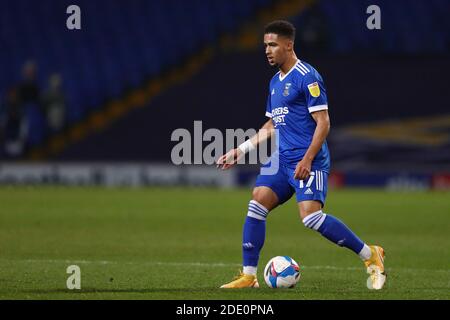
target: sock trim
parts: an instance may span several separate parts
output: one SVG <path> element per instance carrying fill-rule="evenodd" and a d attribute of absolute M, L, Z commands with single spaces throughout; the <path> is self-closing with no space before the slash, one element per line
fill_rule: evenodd
<path fill-rule="evenodd" d="M 314 212 L 308 215 L 303 219 L 303 223 L 307 223 L 309 220 L 322 213 L 322 211 L 320 210 L 315 212 Z"/>
<path fill-rule="evenodd" d="M 270 212 L 269 211 L 268 209 L 264 207 L 264 206 L 255 200 L 251 200 L 250 203 L 251 204 L 255 205 L 257 207 L 261 210 L 265 212 L 266 213 Z"/>
<path fill-rule="evenodd" d="M 265 221 L 266 219 L 266 217 L 261 215 L 260 214 L 249 211 L 248 210 L 247 216 L 255 219 Z"/>
<path fill-rule="evenodd" d="M 257 266 L 243 266 L 243 273 L 246 275 L 252 275 L 256 276 L 257 274 Z"/>
<path fill-rule="evenodd" d="M 326 214 L 323 214 L 320 220 L 314 225 L 313 229 L 317 231 L 321 226 L 325 220 L 327 216 Z"/>
<path fill-rule="evenodd" d="M 319 210 L 307 216 L 303 219 L 303 222 L 306 227 L 317 231 L 320 227 L 326 218 L 326 214 L 325 214 L 320 210 Z"/>
<path fill-rule="evenodd" d="M 266 220 L 269 210 L 267 209 L 262 205 L 256 201 L 254 200 L 249 201 L 248 210 L 247 216 L 260 220 Z"/>
<path fill-rule="evenodd" d="M 320 219 L 322 215 L 316 215 L 316 216 L 309 220 L 305 225 L 309 228 L 319 220 L 320 220 Z"/>
<path fill-rule="evenodd" d="M 363 260 L 367 260 L 371 258 L 372 253 L 370 247 L 366 244 L 364 244 L 363 247 L 358 254 L 361 259 Z"/>
<path fill-rule="evenodd" d="M 254 212 L 256 212 L 264 216 L 268 215 L 266 214 L 268 213 L 260 209 L 254 205 L 250 203 L 249 204 L 249 211 L 250 209 Z"/>

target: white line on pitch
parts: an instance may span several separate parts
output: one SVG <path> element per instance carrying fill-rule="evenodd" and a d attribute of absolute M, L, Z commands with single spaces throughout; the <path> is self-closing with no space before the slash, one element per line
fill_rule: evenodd
<path fill-rule="evenodd" d="M 106 265 L 110 264 L 119 265 L 149 265 L 172 266 L 212 267 L 240 267 L 243 265 L 236 263 L 223 263 L 219 262 L 215 263 L 193 262 L 170 262 L 152 261 L 130 262 L 124 262 L 105 260 L 67 260 L 47 259 L 30 259 L 20 260 L 0 259 L 0 261 L 16 261 L 30 263 L 36 262 L 47 263 L 55 263 L 78 264 L 91 264 Z M 365 267 L 342 267 L 323 265 L 312 266 L 304 265 L 299 265 L 304 269 L 315 269 L 322 270 L 326 269 L 331 270 L 361 270 Z M 437 272 L 450 272 L 450 269 L 431 269 L 409 268 L 387 268 L 387 270 L 408 271 Z"/>

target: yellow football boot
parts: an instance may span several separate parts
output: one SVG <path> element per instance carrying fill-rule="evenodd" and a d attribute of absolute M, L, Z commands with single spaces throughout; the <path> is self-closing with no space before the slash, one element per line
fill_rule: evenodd
<path fill-rule="evenodd" d="M 259 284 L 255 275 L 247 275 L 239 271 L 239 275 L 234 278 L 233 281 L 230 282 L 221 286 L 220 288 L 234 289 L 237 288 L 259 288 Z"/>
<path fill-rule="evenodd" d="M 385 254 L 383 248 L 379 246 L 371 245 L 373 246 L 369 246 L 372 254 L 370 259 L 363 261 L 367 269 L 367 273 L 371 275 L 369 277 L 367 280 L 367 286 L 369 289 L 380 290 L 384 285 L 387 276 L 385 272 L 384 265 L 384 260 Z"/>

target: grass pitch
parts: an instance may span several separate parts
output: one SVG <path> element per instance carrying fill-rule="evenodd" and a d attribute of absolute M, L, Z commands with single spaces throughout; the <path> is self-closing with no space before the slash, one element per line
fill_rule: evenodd
<path fill-rule="evenodd" d="M 3 187 L 0 191 L 0 299 L 290 299 L 450 299 L 450 194 L 442 192 L 393 193 L 370 190 L 330 190 L 325 211 L 339 217 L 369 244 L 380 244 L 385 248 L 388 281 L 383 291 L 369 291 L 366 287 L 366 274 L 360 259 L 347 249 L 338 247 L 315 232 L 304 227 L 299 218 L 296 204 L 294 199 L 273 211 L 268 218 L 266 242 L 262 252 L 258 274 L 261 289 L 226 290 L 217 287 L 230 280 L 240 267 L 242 226 L 247 211 L 250 189 L 230 190 L 195 189 L 105 189 L 101 188 Z M 262 272 L 267 261 L 275 255 L 289 255 L 299 262 L 302 278 L 295 289 L 270 289 L 265 285 Z M 70 291 L 66 287 L 66 268 L 73 263 L 81 268 L 81 290 Z"/>

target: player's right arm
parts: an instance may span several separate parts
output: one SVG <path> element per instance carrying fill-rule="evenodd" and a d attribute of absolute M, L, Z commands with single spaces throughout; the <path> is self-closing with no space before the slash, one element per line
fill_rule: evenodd
<path fill-rule="evenodd" d="M 274 127 L 272 119 L 269 119 L 261 128 L 258 133 L 243 143 L 237 148 L 233 149 L 229 151 L 218 159 L 216 163 L 218 168 L 225 170 L 231 167 L 236 164 L 238 160 L 248 152 L 256 148 L 260 143 L 264 142 L 272 136 L 274 132 Z"/>

